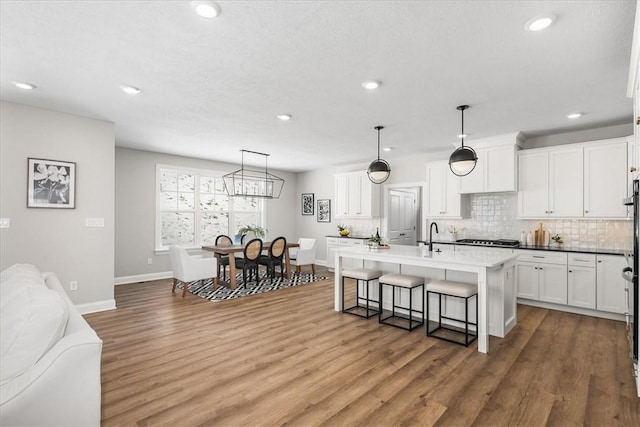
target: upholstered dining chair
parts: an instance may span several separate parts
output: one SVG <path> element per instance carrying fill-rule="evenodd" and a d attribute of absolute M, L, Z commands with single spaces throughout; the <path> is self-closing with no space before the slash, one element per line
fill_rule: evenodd
<path fill-rule="evenodd" d="M 284 278 L 284 256 L 286 248 L 286 238 L 281 236 L 273 240 L 268 251 L 268 255 L 261 255 L 258 261 L 260 265 L 265 265 L 267 270 L 267 275 L 273 280 L 276 274 L 276 267 L 280 267 L 280 274 L 281 278 Z"/>
<path fill-rule="evenodd" d="M 263 244 L 261 239 L 256 238 L 248 241 L 244 247 L 243 253 L 244 257 L 236 259 L 236 267 L 243 270 L 243 282 L 246 286 L 251 280 L 252 272 L 255 272 L 256 283 L 259 283 L 259 265 L 258 261 L 262 252 Z M 247 274 L 248 272 L 249 280 L 247 280 Z"/>
<path fill-rule="evenodd" d="M 312 238 L 301 238 L 298 240 L 299 246 L 298 248 L 290 248 L 289 256 L 291 265 L 296 267 L 296 273 L 300 274 L 301 270 L 301 266 L 311 265 L 312 273 L 315 274 L 315 249 L 316 239 Z"/>
<path fill-rule="evenodd" d="M 217 274 L 220 278 L 220 271 L 222 266 L 223 277 L 222 275 L 222 280 L 226 280 L 226 269 L 229 264 L 229 255 L 217 255 Z M 233 241 L 229 236 L 225 235 L 220 235 L 216 237 L 215 244 L 217 246 L 233 246 Z"/>
<path fill-rule="evenodd" d="M 217 262 L 216 258 L 205 257 L 201 256 L 190 256 L 186 249 L 175 246 L 169 246 L 170 259 L 173 272 L 173 283 L 172 292 L 175 292 L 178 280 L 183 283 L 183 291 L 182 296 L 185 297 L 190 283 L 196 281 L 200 281 L 204 279 L 213 279 L 213 284 L 215 288 L 218 284 L 216 272 Z"/>

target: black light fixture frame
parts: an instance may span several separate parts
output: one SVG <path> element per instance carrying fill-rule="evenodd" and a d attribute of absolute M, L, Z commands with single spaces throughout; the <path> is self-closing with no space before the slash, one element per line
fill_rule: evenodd
<path fill-rule="evenodd" d="M 469 108 L 469 105 L 461 105 L 455 108 L 461 112 L 461 146 L 454 151 L 451 155 L 449 159 L 449 163 L 450 169 L 454 175 L 459 176 L 465 176 L 469 174 L 474 170 L 477 163 L 478 158 L 476 152 L 472 147 L 464 145 L 464 111 Z M 462 162 L 465 161 L 473 161 L 473 166 L 470 170 L 465 173 L 459 174 L 461 173 L 456 172 L 452 166 L 452 163 Z"/>
<path fill-rule="evenodd" d="M 378 132 L 377 160 L 374 160 L 369 166 L 367 172 L 370 181 L 376 184 L 380 184 L 385 182 L 389 178 L 391 170 L 389 163 L 384 160 L 380 158 L 380 130 L 384 129 L 384 126 L 377 126 L 373 128 Z M 386 173 L 386 176 L 380 181 L 373 179 L 371 173 L 381 172 Z"/>
<path fill-rule="evenodd" d="M 276 199 L 280 197 L 285 180 L 273 174 L 268 172 L 267 158 L 271 155 L 268 154 L 249 150 L 241 149 L 242 155 L 241 169 L 222 176 L 225 189 L 228 195 L 232 197 L 248 197 L 253 198 Z M 245 167 L 244 160 L 245 153 L 262 156 L 265 158 L 265 165 L 264 170 L 258 170 Z"/>

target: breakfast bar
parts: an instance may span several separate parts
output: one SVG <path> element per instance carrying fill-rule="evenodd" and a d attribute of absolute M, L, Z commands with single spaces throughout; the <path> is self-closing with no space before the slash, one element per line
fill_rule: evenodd
<path fill-rule="evenodd" d="M 350 247 L 337 250 L 335 256 L 335 311 L 341 311 L 342 303 L 342 267 L 346 260 L 358 262 L 364 266 L 377 268 L 386 272 L 403 273 L 407 270 L 418 271 L 428 279 L 442 279 L 459 272 L 473 273 L 477 276 L 478 296 L 477 329 L 478 341 L 478 352 L 488 353 L 489 349 L 489 334 L 504 337 L 516 323 L 515 262 L 517 255 L 498 252 L 461 252 L 447 251 L 431 252 L 425 247 L 394 245 L 388 248 Z"/>

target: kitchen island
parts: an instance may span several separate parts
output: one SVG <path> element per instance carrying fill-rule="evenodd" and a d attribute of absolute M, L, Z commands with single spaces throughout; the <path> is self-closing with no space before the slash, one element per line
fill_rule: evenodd
<path fill-rule="evenodd" d="M 504 337 L 516 323 L 515 263 L 517 255 L 498 252 L 457 252 L 451 251 L 431 252 L 425 247 L 419 247 L 395 245 L 388 248 L 350 247 L 337 250 L 335 254 L 335 276 L 334 307 L 336 311 L 341 311 L 342 303 L 342 278 L 341 274 L 343 259 L 348 258 L 362 261 L 362 267 L 379 269 L 387 273 L 420 275 L 428 279 L 450 279 L 451 273 L 462 272 L 477 274 L 478 296 L 477 329 L 478 339 L 478 352 L 488 353 L 489 349 L 489 334 Z"/>

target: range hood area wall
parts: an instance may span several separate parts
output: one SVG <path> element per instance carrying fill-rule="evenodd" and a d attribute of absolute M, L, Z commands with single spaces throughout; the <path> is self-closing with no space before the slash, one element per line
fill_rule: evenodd
<path fill-rule="evenodd" d="M 538 228 L 541 221 L 551 235 L 558 234 L 562 237 L 565 246 L 614 249 L 631 249 L 632 222 L 624 220 L 547 219 L 535 220 L 521 220 L 517 218 L 517 193 L 494 193 L 492 194 L 475 194 L 469 195 L 471 213 L 470 218 L 458 220 L 446 219 L 435 219 L 441 230 L 436 240 L 452 240 L 452 235 L 447 230 L 454 225 L 456 229 L 465 228 L 457 234 L 457 239 L 466 238 L 495 239 L 503 238 L 519 240 L 522 231 L 529 232 Z"/>

